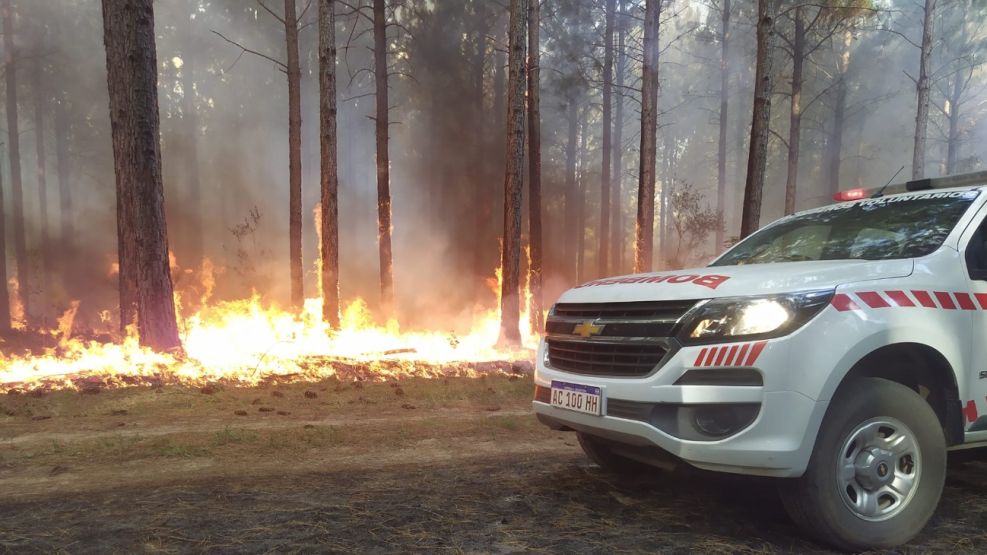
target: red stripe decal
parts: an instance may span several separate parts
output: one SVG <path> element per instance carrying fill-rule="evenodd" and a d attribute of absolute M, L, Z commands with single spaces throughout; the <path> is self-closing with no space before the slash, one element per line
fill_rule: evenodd
<path fill-rule="evenodd" d="M 716 360 L 715 363 L 716 366 L 721 366 L 724 359 L 728 351 L 728 347 L 720 347 L 719 350 L 719 355 Z"/>
<path fill-rule="evenodd" d="M 705 361 L 703 362 L 702 366 L 708 366 L 712 365 L 713 360 L 718 349 L 717 347 L 711 347 Z"/>
<path fill-rule="evenodd" d="M 983 293 L 975 293 L 974 295 L 979 303 L 981 308 L 987 310 L 987 294 Z"/>
<path fill-rule="evenodd" d="M 960 307 L 964 310 L 975 310 L 975 306 L 969 294 L 960 292 L 954 293 L 954 294 L 954 295 Z"/>
<path fill-rule="evenodd" d="M 860 292 L 856 295 L 872 308 L 884 308 L 890 306 L 878 292 Z"/>
<path fill-rule="evenodd" d="M 911 293 L 922 306 L 928 308 L 938 308 L 934 301 L 932 299 L 928 292 L 924 291 L 920 291 L 912 290 Z"/>
<path fill-rule="evenodd" d="M 846 294 L 835 294 L 831 302 L 831 304 L 839 311 L 860 310 L 859 306 Z"/>
<path fill-rule="evenodd" d="M 957 308 L 950 294 L 946 292 L 934 292 L 936 297 L 943 309 L 953 310 Z"/>
<path fill-rule="evenodd" d="M 702 362 L 706 355 L 708 350 L 708 348 L 702 348 L 697 357 L 694 363 L 694 366 L 701 366 Z"/>
<path fill-rule="evenodd" d="M 733 364 L 737 366 L 741 366 L 744 364 L 745 358 L 750 348 L 751 344 L 746 343 L 741 346 L 737 356 Z"/>
<path fill-rule="evenodd" d="M 753 366 L 759 357 L 766 345 L 768 341 L 760 341 L 753 344 L 751 351 L 745 363 L 745 366 Z"/>
<path fill-rule="evenodd" d="M 885 291 L 885 294 L 896 304 L 901 307 L 914 307 L 915 305 L 904 291 Z"/>
<path fill-rule="evenodd" d="M 975 401 L 971 400 L 966 404 L 964 411 L 966 417 L 969 422 L 973 422 L 978 418 L 978 413 Z"/>
<path fill-rule="evenodd" d="M 724 366 L 731 366 L 735 364 L 735 356 L 740 345 L 733 345 L 729 350 L 729 352 L 724 362 Z"/>

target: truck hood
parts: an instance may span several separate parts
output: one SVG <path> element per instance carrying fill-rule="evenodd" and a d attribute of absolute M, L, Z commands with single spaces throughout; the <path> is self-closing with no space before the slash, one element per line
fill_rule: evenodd
<path fill-rule="evenodd" d="M 875 280 L 906 277 L 912 273 L 914 265 L 913 259 L 872 261 L 856 260 L 794 262 L 732 266 L 719 266 L 654 273 L 638 274 L 590 281 L 564 293 L 558 302 L 576 303 L 652 301 L 657 300 L 683 300 L 778 294 L 819 289 L 835 288 L 840 285 Z"/>

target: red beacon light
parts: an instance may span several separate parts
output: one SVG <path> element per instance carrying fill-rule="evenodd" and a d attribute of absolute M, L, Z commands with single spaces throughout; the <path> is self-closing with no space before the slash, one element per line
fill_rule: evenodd
<path fill-rule="evenodd" d="M 833 195 L 833 200 L 839 202 L 843 202 L 863 199 L 868 195 L 868 191 L 866 189 L 858 188 L 844 191 L 840 191 Z"/>

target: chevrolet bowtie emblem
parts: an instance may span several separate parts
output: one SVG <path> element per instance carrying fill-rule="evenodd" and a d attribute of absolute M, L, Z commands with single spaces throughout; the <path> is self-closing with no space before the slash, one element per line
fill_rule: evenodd
<path fill-rule="evenodd" d="M 598 325 L 591 321 L 586 321 L 574 326 L 572 333 L 583 337 L 587 337 L 598 335 L 602 333 L 606 325 Z"/>

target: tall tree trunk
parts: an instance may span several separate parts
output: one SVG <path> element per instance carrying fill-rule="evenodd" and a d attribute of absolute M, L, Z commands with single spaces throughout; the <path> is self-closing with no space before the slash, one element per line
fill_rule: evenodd
<path fill-rule="evenodd" d="M 195 54 L 192 46 L 184 52 L 181 69 L 182 75 L 182 117 L 185 130 L 184 153 L 187 158 L 183 161 L 186 165 L 188 209 L 191 213 L 185 229 L 188 251 L 184 257 L 194 266 L 199 266 L 202 262 L 204 251 L 203 219 L 201 206 L 202 198 L 198 150 L 199 125 L 195 103 Z M 194 39 L 190 36 L 185 39 L 191 44 Z"/>
<path fill-rule="evenodd" d="M 20 162 L 17 87 L 18 58 L 13 38 L 14 19 L 15 15 L 10 0 L 4 0 L 0 6 L 2 10 L 5 59 L 6 85 L 6 108 L 9 156 L 13 210 L 13 229 L 16 272 L 25 318 L 30 316 L 29 299 L 28 259 L 26 242 L 22 178 Z"/>
<path fill-rule="evenodd" d="M 579 121 L 578 176 L 576 192 L 576 217 L 575 221 L 576 235 L 576 283 L 583 283 L 587 279 L 586 262 L 586 230 L 587 226 L 586 207 L 588 185 L 587 184 L 589 173 L 588 150 L 587 145 L 588 141 L 589 107 L 584 107 Z"/>
<path fill-rule="evenodd" d="M 70 132 L 67 114 L 66 95 L 62 93 L 55 104 L 54 115 L 56 174 L 58 179 L 60 230 L 56 259 L 59 271 L 63 284 L 70 296 L 74 298 L 74 292 L 77 288 L 72 277 L 75 272 L 75 264 L 76 258 L 75 249 L 71 247 L 76 242 L 74 224 L 74 217 L 72 203 L 72 193 L 70 184 L 69 159 L 67 137 Z M 1 256 L 4 249 L 0 249 Z"/>
<path fill-rule="evenodd" d="M 488 247 L 490 243 L 490 225 L 494 203 L 491 197 L 491 189 L 488 185 L 487 172 L 488 152 L 485 135 L 475 134 L 473 139 L 471 176 L 474 202 L 477 212 L 477 228 L 472 240 L 473 272 L 475 277 L 474 284 L 474 306 L 478 309 L 481 305 L 480 301 L 489 291 L 481 277 L 489 274 L 490 269 L 487 264 L 488 258 Z M 476 38 L 472 69 L 474 113 L 473 124 L 477 130 L 484 128 L 487 124 L 485 108 L 485 91 L 484 87 L 486 59 L 486 38 L 489 27 L 482 25 L 476 34 Z"/>
<path fill-rule="evenodd" d="M 616 81 L 617 97 L 614 110 L 613 155 L 612 184 L 613 192 L 611 217 L 612 239 L 613 273 L 618 274 L 624 273 L 625 246 L 623 230 L 622 205 L 623 151 L 624 101 L 625 78 L 627 66 L 627 56 L 625 47 L 627 28 L 627 15 L 625 11 L 624 0 L 619 0 L 618 6 L 617 23 Z"/>
<path fill-rule="evenodd" d="M 0 333 L 11 331 L 11 317 L 9 291 L 7 285 L 6 228 L 7 219 L 4 207 L 2 171 L 0 171 L 0 279 L 4 280 L 0 286 Z"/>
<path fill-rule="evenodd" d="M 719 116 L 717 194 L 717 210 L 723 218 L 726 209 L 727 149 L 727 139 L 729 116 L 729 86 L 730 74 L 729 53 L 731 34 L 731 0 L 722 0 L 721 9 L 721 20 L 720 39 L 721 43 L 720 64 L 720 103 Z M 718 253 L 725 246 L 724 227 L 720 226 L 716 229 L 715 238 L 715 248 Z"/>
<path fill-rule="evenodd" d="M 333 328 L 339 328 L 340 321 L 338 223 L 337 117 L 336 92 L 335 0 L 319 0 L 319 75 L 320 97 L 320 151 L 321 235 L 320 255 L 321 263 L 321 285 L 323 305 L 323 319 Z"/>
<path fill-rule="evenodd" d="M 565 267 L 564 276 L 569 283 L 575 283 L 578 278 L 577 266 L 578 226 L 578 197 L 579 193 L 576 174 L 577 166 L 577 152 L 579 123 L 577 103 L 574 94 L 570 93 L 567 99 L 567 120 L 568 124 L 565 151 L 564 231 L 563 256 Z"/>
<path fill-rule="evenodd" d="M 638 273 L 650 271 L 652 266 L 653 248 L 656 166 L 658 71 L 660 47 L 659 42 L 660 19 L 662 0 L 646 0 L 644 28 L 641 125 L 640 142 L 640 165 L 638 189 L 634 271 Z"/>
<path fill-rule="evenodd" d="M 289 257 L 291 289 L 290 293 L 292 306 L 296 309 L 300 309 L 304 303 L 302 251 L 301 177 L 301 115 L 300 82 L 301 78 L 298 43 L 298 20 L 295 0 L 285 0 L 284 20 L 287 45 L 287 71 L 289 103 Z"/>
<path fill-rule="evenodd" d="M 916 82 L 917 102 L 916 125 L 915 129 L 912 172 L 912 179 L 920 179 L 925 177 L 925 163 L 930 90 L 929 65 L 933 46 L 932 43 L 933 21 L 937 0 L 925 0 L 922 39 L 920 51 L 920 57 L 919 76 Z"/>
<path fill-rule="evenodd" d="M 758 229 L 760 218 L 762 194 L 765 176 L 771 104 L 772 84 L 771 68 L 774 39 L 774 0 L 758 0 L 757 45 L 754 95 L 750 147 L 740 234 L 742 239 Z"/>
<path fill-rule="evenodd" d="M 795 9 L 794 18 L 795 24 L 792 54 L 793 62 L 791 85 L 787 170 L 784 211 L 785 215 L 793 214 L 795 210 L 800 147 L 801 120 L 802 112 L 801 97 L 804 79 L 804 69 L 806 42 L 806 31 L 803 16 L 803 8 L 800 6 Z"/>
<path fill-rule="evenodd" d="M 529 309 L 532 330 L 540 333 L 543 326 L 542 276 L 543 270 L 541 168 L 542 168 L 541 149 L 540 92 L 540 11 L 539 0 L 530 0 L 528 11 L 528 72 L 527 76 L 528 126 L 529 212 L 529 290 L 531 297 L 531 305 Z"/>
<path fill-rule="evenodd" d="M 388 80 L 385 0 L 374 0 L 373 7 L 375 93 L 376 101 L 376 149 L 378 208 L 378 227 L 381 303 L 383 313 L 388 317 L 394 317 L 393 269 L 391 235 L 391 198 L 390 193 L 388 135 L 389 131 Z"/>
<path fill-rule="evenodd" d="M 34 93 L 34 130 L 36 154 L 36 172 L 38 184 L 38 193 L 40 217 L 39 226 L 40 238 L 38 249 L 38 261 L 37 270 L 40 275 L 41 288 L 39 302 L 40 309 L 39 314 L 43 322 L 47 323 L 48 311 L 48 298 L 51 292 L 50 251 L 47 187 L 45 139 L 45 114 L 49 109 L 41 59 L 36 59 L 33 64 L 31 77 Z"/>
<path fill-rule="evenodd" d="M 609 275 L 611 190 L 612 171 L 611 167 L 612 157 L 612 105 L 614 56 L 613 52 L 614 32 L 614 24 L 616 8 L 616 0 L 605 0 L 605 18 L 604 51 L 602 100 L 603 104 L 602 113 L 602 137 L 601 196 L 598 255 L 598 276 L 604 276 Z"/>
<path fill-rule="evenodd" d="M 507 105 L 507 126 L 503 250 L 502 254 L 501 331 L 500 338 L 503 343 L 515 346 L 521 343 L 519 327 L 520 309 L 520 296 L 519 285 L 520 271 L 523 162 L 524 158 L 525 46 L 526 0 L 510 0 L 509 47 Z"/>
<path fill-rule="evenodd" d="M 949 101 L 948 122 L 947 147 L 945 171 L 945 175 L 951 175 L 957 172 L 957 166 L 960 137 L 960 118 L 964 76 L 962 71 L 958 71 L 954 74 Z"/>
<path fill-rule="evenodd" d="M 836 194 L 840 188 L 843 142 L 844 136 L 849 72 L 852 38 L 852 30 L 846 29 L 840 38 L 840 45 L 841 49 L 837 64 L 838 75 L 834 93 L 833 124 L 827 141 L 826 162 L 826 170 L 829 196 Z"/>
<path fill-rule="evenodd" d="M 137 323 L 141 344 L 157 350 L 180 349 L 170 271 L 160 154 L 156 56 L 152 0 L 102 0 L 111 128 L 118 203 L 118 222 L 121 290 L 132 288 L 136 301 Z M 131 300 L 121 294 L 122 302 Z"/>

